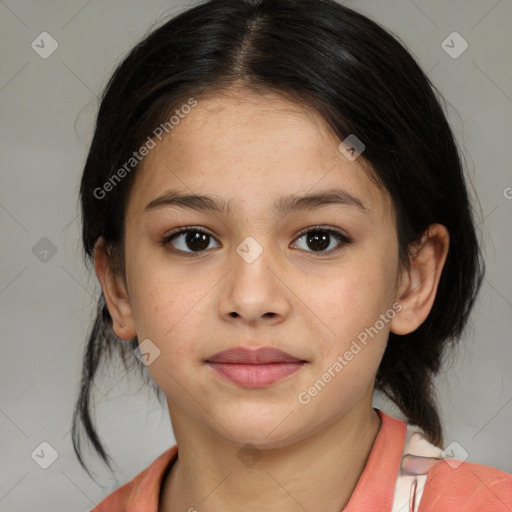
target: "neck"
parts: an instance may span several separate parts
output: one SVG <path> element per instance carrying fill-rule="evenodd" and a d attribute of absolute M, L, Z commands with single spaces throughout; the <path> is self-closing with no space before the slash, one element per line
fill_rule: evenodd
<path fill-rule="evenodd" d="M 175 510 L 209 512 L 221 510 L 227 512 L 243 510 L 249 512 L 273 509 L 284 512 L 302 510 L 310 512 L 338 512 L 346 506 L 363 471 L 380 428 L 381 421 L 377 412 L 371 408 L 371 402 L 363 407 L 354 408 L 329 426 L 299 442 L 280 448 L 255 451 L 252 455 L 260 456 L 256 463 L 248 459 L 245 465 L 240 461 L 240 446 L 211 435 L 197 435 L 197 425 L 171 417 L 179 451 L 178 457 L 162 485 L 159 512 L 170 512 Z"/>

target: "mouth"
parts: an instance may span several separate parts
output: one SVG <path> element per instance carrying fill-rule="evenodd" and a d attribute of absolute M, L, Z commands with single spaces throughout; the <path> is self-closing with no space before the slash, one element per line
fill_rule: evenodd
<path fill-rule="evenodd" d="M 270 347 L 263 347 L 255 350 L 251 350 L 243 347 L 239 347 L 217 353 L 204 361 L 219 375 L 242 387 L 255 388 L 266 387 L 295 373 L 302 368 L 307 361 L 300 359 L 280 350 Z"/>

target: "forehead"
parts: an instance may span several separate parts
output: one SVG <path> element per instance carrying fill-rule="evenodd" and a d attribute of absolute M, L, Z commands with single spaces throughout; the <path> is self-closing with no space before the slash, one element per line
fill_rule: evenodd
<path fill-rule="evenodd" d="M 177 190 L 183 193 L 203 193 L 225 198 L 236 205 L 274 201 L 285 194 L 315 192 L 324 189 L 342 187 L 354 196 L 361 197 L 365 205 L 381 213 L 390 211 L 390 201 L 387 193 L 376 187 L 362 164 L 362 159 L 350 161 L 337 149 L 341 141 L 316 111 L 304 105 L 290 101 L 275 93 L 257 93 L 245 91 L 235 91 L 197 99 L 197 105 L 186 115 L 181 115 L 179 121 L 161 141 L 155 139 L 156 145 L 141 162 L 130 198 L 131 208 L 140 211 L 157 195 L 168 189 Z"/>

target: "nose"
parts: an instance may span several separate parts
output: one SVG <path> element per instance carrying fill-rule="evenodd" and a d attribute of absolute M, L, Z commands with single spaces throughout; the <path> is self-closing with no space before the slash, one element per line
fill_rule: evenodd
<path fill-rule="evenodd" d="M 271 251 L 264 249 L 262 245 L 257 246 L 255 240 L 245 240 L 237 248 L 230 261 L 232 270 L 228 275 L 224 283 L 219 301 L 219 314 L 227 320 L 237 319 L 238 322 L 253 325 L 259 322 L 265 322 L 275 324 L 280 322 L 287 317 L 291 309 L 290 296 L 291 292 L 284 282 L 282 272 Z"/>

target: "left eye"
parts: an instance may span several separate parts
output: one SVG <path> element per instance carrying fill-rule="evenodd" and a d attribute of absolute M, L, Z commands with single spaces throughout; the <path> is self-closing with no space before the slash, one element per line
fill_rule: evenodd
<path fill-rule="evenodd" d="M 351 241 L 348 236 L 336 230 L 320 227 L 316 227 L 314 228 L 309 228 L 301 232 L 301 236 L 297 240 L 305 239 L 307 245 L 314 248 L 313 252 L 332 253 L 341 249 L 346 244 L 350 243 Z M 331 244 L 333 238 L 338 239 L 339 243 L 333 248 L 326 250 Z"/>

